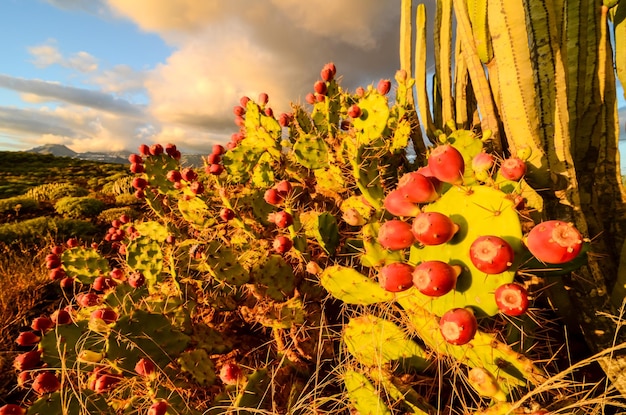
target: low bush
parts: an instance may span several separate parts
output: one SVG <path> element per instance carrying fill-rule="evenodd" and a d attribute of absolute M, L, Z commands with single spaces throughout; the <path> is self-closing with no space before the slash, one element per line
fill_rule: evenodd
<path fill-rule="evenodd" d="M 70 183 L 48 183 L 33 188 L 26 192 L 25 196 L 30 197 L 39 201 L 44 201 L 57 200 L 66 197 L 77 197 L 86 196 L 90 193 L 88 190 Z"/>
<path fill-rule="evenodd" d="M 59 240 L 66 239 L 73 236 L 87 240 L 93 238 L 98 232 L 97 227 L 89 221 L 72 219 L 66 219 L 46 217 L 40 217 L 23 221 L 16 223 L 12 223 L 0 225 L 0 242 L 14 247 L 16 244 L 27 245 L 35 245 L 40 246 L 45 244 L 51 239 Z"/>
<path fill-rule="evenodd" d="M 18 214 L 21 212 L 28 212 L 36 210 L 39 206 L 38 201 L 32 198 L 23 196 L 17 196 L 4 199 L 0 199 L 0 214 L 10 213 L 14 212 Z"/>
<path fill-rule="evenodd" d="M 101 212 L 98 216 L 98 220 L 102 222 L 109 223 L 123 215 L 126 215 L 133 220 L 139 218 L 140 213 L 134 209 L 130 207 L 117 207 L 115 208 L 107 209 Z"/>
<path fill-rule="evenodd" d="M 86 196 L 80 197 L 73 197 L 65 197 L 57 201 L 55 208 L 56 212 L 67 217 L 78 219 L 79 218 L 91 218 L 96 217 L 99 213 L 103 211 L 106 205 L 101 200 Z"/>

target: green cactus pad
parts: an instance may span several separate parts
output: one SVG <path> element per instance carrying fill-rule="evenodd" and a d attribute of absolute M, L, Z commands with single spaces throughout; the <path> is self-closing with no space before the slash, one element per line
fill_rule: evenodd
<path fill-rule="evenodd" d="M 352 406 L 357 410 L 360 415 L 391 415 L 391 412 L 380 397 L 379 392 L 364 374 L 353 370 L 347 370 L 343 375 L 344 383 Z"/>
<path fill-rule="evenodd" d="M 145 236 L 159 242 L 164 242 L 170 233 L 167 228 L 167 227 L 156 221 L 147 221 L 135 224 L 134 225 L 135 229 L 143 236 Z"/>
<path fill-rule="evenodd" d="M 57 326 L 56 330 L 51 330 L 44 335 L 39 343 L 39 347 L 42 352 L 42 360 L 51 368 L 73 367 L 76 364 L 78 355 L 84 350 L 89 350 L 100 354 L 104 350 L 103 337 L 99 333 L 89 330 L 88 323 L 86 319 L 73 324 L 61 325 Z"/>
<path fill-rule="evenodd" d="M 230 182 L 235 183 L 243 183 L 249 180 L 251 170 L 257 163 L 264 151 L 264 149 L 255 147 L 250 144 L 251 140 L 247 139 L 243 139 L 235 148 L 228 151 L 223 155 L 222 162 L 223 165 L 228 174 L 227 177 Z"/>
<path fill-rule="evenodd" d="M 107 260 L 100 255 L 94 248 L 75 247 L 66 250 L 62 253 L 61 258 L 62 266 L 67 276 L 72 277 L 84 284 L 92 284 L 95 278 L 99 276 L 108 274 L 110 270 Z"/>
<path fill-rule="evenodd" d="M 516 386 L 526 386 L 527 382 L 534 385 L 538 385 L 546 379 L 542 370 L 535 366 L 529 359 L 514 351 L 508 346 L 498 341 L 495 334 L 485 333 L 479 330 L 472 341 L 464 345 L 453 345 L 446 342 L 440 331 L 438 319 L 435 315 L 422 308 L 417 298 L 411 295 L 398 296 L 398 303 L 404 308 L 413 328 L 426 345 L 436 353 L 453 357 L 460 363 L 464 363 L 471 367 L 478 367 L 483 368 L 492 374 L 497 379 L 500 386 L 505 392 Z"/>
<path fill-rule="evenodd" d="M 89 390 L 81 390 L 80 397 L 73 393 L 67 393 L 55 392 L 51 394 L 46 394 L 37 400 L 28 408 L 27 415 L 35 415 L 58 414 L 72 415 L 97 414 L 112 415 L 116 413 L 114 409 L 108 406 L 105 396 L 101 395 Z"/>
<path fill-rule="evenodd" d="M 425 397 L 420 395 L 409 385 L 404 383 L 399 379 L 390 373 L 379 368 L 372 368 L 368 373 L 371 378 L 377 383 L 381 385 L 388 399 L 395 401 L 391 406 L 401 410 L 403 414 L 430 415 L 437 412 L 435 408 L 429 404 Z"/>
<path fill-rule="evenodd" d="M 316 169 L 313 171 L 316 179 L 316 191 L 326 195 L 333 196 L 338 193 L 342 193 L 345 189 L 346 184 L 344 179 L 343 179 L 340 167 L 335 164 L 331 164 L 326 168 Z"/>
<path fill-rule="evenodd" d="M 354 226 L 364 225 L 368 222 L 372 214 L 372 209 L 363 196 L 355 196 L 353 195 L 344 200 L 343 201 L 340 206 L 341 211 L 344 217 L 349 216 L 353 217 L 357 219 L 357 224 Z"/>
<path fill-rule="evenodd" d="M 177 360 L 178 363 L 181 367 L 182 371 L 189 373 L 197 383 L 203 386 L 212 385 L 216 380 L 216 375 L 214 369 L 214 365 L 205 349 L 196 349 L 194 350 L 188 351 L 181 353 Z"/>
<path fill-rule="evenodd" d="M 304 323 L 306 318 L 303 301 L 299 298 L 291 298 L 285 302 L 279 303 L 273 301 L 263 302 L 257 302 L 253 308 L 241 306 L 241 312 L 245 320 L 251 322 L 261 324 L 262 326 L 274 329 L 288 329 L 295 325 L 299 325 Z"/>
<path fill-rule="evenodd" d="M 363 241 L 363 247 L 364 251 L 360 258 L 363 265 L 369 267 L 376 267 L 383 266 L 389 263 L 397 262 L 401 262 L 405 260 L 404 253 L 403 251 L 392 251 L 385 248 L 377 242 L 377 237 L 380 226 L 380 222 L 372 222 L 362 227 Z"/>
<path fill-rule="evenodd" d="M 267 259 L 257 264 L 251 269 L 250 273 L 253 283 L 252 289 L 257 295 L 266 296 L 277 301 L 284 301 L 293 294 L 295 287 L 295 277 L 292 266 L 284 260 L 282 256 L 278 255 L 270 255 Z"/>
<path fill-rule="evenodd" d="M 148 181 L 151 187 L 158 189 L 159 193 L 171 195 L 177 195 L 179 191 L 174 187 L 174 183 L 167 180 L 167 173 L 171 170 L 179 170 L 180 166 L 177 160 L 165 154 L 155 156 L 151 156 L 144 158 L 144 167 L 145 169 L 144 176 Z"/>
<path fill-rule="evenodd" d="M 333 255 L 339 243 L 339 230 L 336 219 L 334 216 L 327 212 L 321 212 L 311 211 L 309 212 L 303 212 L 299 217 L 308 236 L 316 239 L 320 246 L 328 255 Z"/>
<path fill-rule="evenodd" d="M 359 144 L 369 144 L 381 137 L 386 128 L 390 112 L 388 105 L 387 98 L 376 91 L 372 89 L 367 92 L 365 96 L 357 102 L 362 112 L 361 116 L 353 120 L 353 124 L 356 131 Z"/>
<path fill-rule="evenodd" d="M 249 375 L 245 386 L 236 399 L 234 403 L 234 407 L 239 409 L 235 413 L 243 415 L 251 415 L 254 413 L 258 413 L 258 411 L 245 411 L 246 408 L 251 409 L 260 409 L 262 406 L 268 393 L 268 388 L 272 387 L 267 369 L 258 369 Z"/>
<path fill-rule="evenodd" d="M 257 164 L 253 169 L 251 178 L 252 184 L 256 187 L 265 189 L 271 187 L 275 182 L 275 178 L 274 173 L 275 167 L 271 164 L 272 158 L 269 153 L 266 152 L 261 155 Z"/>
<path fill-rule="evenodd" d="M 426 369 L 430 363 L 426 360 L 426 353 L 418 344 L 407 338 L 403 330 L 390 321 L 368 314 L 350 319 L 344 330 L 342 338 L 349 352 L 362 364 L 368 366 L 378 366 L 385 365 L 393 361 L 400 361 L 402 365 L 420 371 Z"/>
<path fill-rule="evenodd" d="M 338 265 L 335 265 L 325 269 L 320 276 L 320 282 L 325 289 L 334 297 L 348 304 L 357 304 L 366 305 L 390 301 L 394 300 L 394 294 L 385 290 L 377 283 L 354 269 Z"/>
<path fill-rule="evenodd" d="M 143 357 L 147 356 L 159 367 L 164 368 L 173 360 L 175 360 L 188 345 L 190 338 L 186 335 L 173 327 L 169 319 L 162 315 L 141 310 L 135 310 L 132 314 L 121 316 L 114 325 L 106 341 L 106 348 L 107 358 L 120 368 L 131 371 L 138 360 Z"/>
<path fill-rule="evenodd" d="M 226 338 L 217 330 L 203 323 L 198 323 L 193 325 L 193 332 L 191 335 L 191 342 L 195 344 L 198 348 L 202 348 L 211 354 L 222 354 L 232 349 L 232 345 L 230 339 L 226 337 Z"/>
<path fill-rule="evenodd" d="M 408 146 L 412 131 L 411 124 L 408 120 L 404 119 L 399 121 L 395 129 L 394 130 L 392 139 L 390 141 L 390 145 L 389 152 L 395 153 L 404 150 Z"/>
<path fill-rule="evenodd" d="M 293 146 L 293 154 L 297 162 L 308 169 L 317 169 L 329 167 L 328 156 L 328 149 L 325 141 L 321 138 L 315 135 L 303 135 L 298 138 Z"/>
<path fill-rule="evenodd" d="M 204 229 L 213 225 L 215 221 L 205 201 L 198 197 L 193 197 L 189 198 L 180 198 L 178 201 L 178 208 L 183 218 L 192 225 L 195 229 Z"/>
<path fill-rule="evenodd" d="M 139 237 L 127 246 L 126 260 L 128 265 L 132 270 L 141 272 L 144 276 L 149 287 L 153 285 L 157 282 L 163 268 L 163 254 L 159 244 L 155 241 L 148 237 Z"/>
<path fill-rule="evenodd" d="M 463 270 L 457 281 L 456 289 L 440 297 L 428 297 L 413 288 L 409 292 L 416 297 L 416 302 L 437 315 L 441 315 L 452 308 L 470 306 L 491 317 L 499 312 L 494 295 L 495 289 L 503 284 L 512 282 L 524 251 L 521 240 L 522 232 L 518 214 L 509 198 L 497 189 L 485 186 L 451 187 L 439 200 L 424 207 L 424 211 L 434 211 L 448 215 L 460 228 L 451 241 L 443 245 L 425 246 L 412 245 L 410 252 L 409 263 L 416 264 L 429 260 L 437 260 L 461 266 Z M 476 269 L 469 257 L 470 246 L 476 238 L 485 235 L 499 236 L 510 244 L 515 254 L 515 260 L 510 269 L 500 274 L 486 274 Z"/>
<path fill-rule="evenodd" d="M 474 172 L 472 166 L 472 161 L 475 156 L 483 150 L 483 143 L 472 131 L 464 130 L 456 130 L 449 135 L 446 139 L 446 142 L 450 144 L 462 154 L 465 163 L 464 178 L 464 184 L 469 185 L 474 183 Z"/>
<path fill-rule="evenodd" d="M 225 284 L 233 286 L 241 286 L 249 281 L 250 277 L 250 272 L 245 268 L 241 264 L 238 257 L 235 252 L 217 241 L 213 241 L 205 247 L 200 264 L 197 267 L 198 270 L 208 272 L 218 281 Z"/>

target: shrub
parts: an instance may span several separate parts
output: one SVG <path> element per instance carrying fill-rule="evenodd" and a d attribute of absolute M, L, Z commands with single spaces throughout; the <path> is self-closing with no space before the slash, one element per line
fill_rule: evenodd
<path fill-rule="evenodd" d="M 126 193 L 115 196 L 116 204 L 120 206 L 137 205 L 141 204 L 141 200 L 137 199 L 134 194 L 130 194 Z"/>
<path fill-rule="evenodd" d="M 88 190 L 70 183 L 48 183 L 30 189 L 25 195 L 39 201 L 44 201 L 57 200 L 66 197 L 78 197 L 85 196 L 89 194 Z"/>
<path fill-rule="evenodd" d="M 23 196 L 18 196 L 5 199 L 0 199 L 0 214 L 9 213 L 14 211 L 17 212 L 27 212 L 36 210 L 39 206 L 38 201 L 32 198 Z"/>
<path fill-rule="evenodd" d="M 102 189 L 102 193 L 109 194 L 120 195 L 129 194 L 133 194 L 135 190 L 132 186 L 132 181 L 133 177 L 129 176 L 125 176 L 109 182 L 103 185 Z"/>
<path fill-rule="evenodd" d="M 119 219 L 120 216 L 124 214 L 133 219 L 137 219 L 141 214 L 131 207 L 117 207 L 115 208 L 107 209 L 101 212 L 98 216 L 98 220 L 102 222 L 109 223 L 116 219 Z"/>
<path fill-rule="evenodd" d="M 105 204 L 101 200 L 86 196 L 80 197 L 73 197 L 65 197 L 57 201 L 55 208 L 56 212 L 63 215 L 71 218 L 92 217 L 96 216 L 105 208 Z"/>
<path fill-rule="evenodd" d="M 18 244 L 27 245 L 39 245 L 46 242 L 51 238 L 56 239 L 66 239 L 70 237 L 77 237 L 81 239 L 91 239 L 98 231 L 97 227 L 88 221 L 82 220 L 54 218 L 48 217 L 39 217 L 15 223 L 12 223 L 0 225 L 0 242 L 9 245 L 14 245 Z"/>

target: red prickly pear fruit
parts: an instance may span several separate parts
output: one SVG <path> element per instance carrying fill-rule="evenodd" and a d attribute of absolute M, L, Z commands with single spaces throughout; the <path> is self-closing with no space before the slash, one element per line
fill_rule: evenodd
<path fill-rule="evenodd" d="M 390 92 L 391 86 L 391 81 L 388 79 L 381 79 L 378 84 L 377 86 L 377 90 L 381 95 L 385 95 Z"/>
<path fill-rule="evenodd" d="M 316 81 L 314 85 L 314 91 L 318 94 L 322 95 L 326 95 L 327 91 L 327 86 L 325 82 L 323 81 Z"/>
<path fill-rule="evenodd" d="M 476 172 L 485 172 L 491 169 L 494 164 L 494 157 L 490 154 L 485 152 L 481 152 L 473 157 L 472 162 L 472 169 Z"/>
<path fill-rule="evenodd" d="M 122 376 L 118 375 L 108 374 L 110 373 L 105 373 L 100 375 L 96 378 L 93 390 L 97 393 L 104 393 L 109 391 L 115 388 L 120 381 L 122 380 Z"/>
<path fill-rule="evenodd" d="M 149 146 L 145 144 L 141 144 L 138 149 L 139 153 L 143 156 L 149 156 L 150 154 L 150 148 Z"/>
<path fill-rule="evenodd" d="M 395 216 L 416 216 L 420 212 L 420 208 L 415 204 L 407 200 L 405 193 L 398 189 L 394 189 L 386 195 L 383 204 L 386 210 L 390 213 Z"/>
<path fill-rule="evenodd" d="M 333 62 L 324 65 L 320 73 L 320 77 L 321 77 L 323 81 L 328 82 L 332 80 L 336 74 L 336 68 Z"/>
<path fill-rule="evenodd" d="M 275 185 L 275 188 L 282 197 L 286 197 L 291 191 L 292 187 L 291 183 L 287 180 L 282 180 Z"/>
<path fill-rule="evenodd" d="M 279 211 L 269 215 L 269 220 L 275 224 L 279 228 L 287 228 L 293 224 L 293 218 L 291 214 L 285 211 Z"/>
<path fill-rule="evenodd" d="M 173 235 L 167 235 L 166 240 L 165 240 L 167 244 L 174 244 L 176 241 L 176 237 Z"/>
<path fill-rule="evenodd" d="M 465 166 L 463 157 L 459 151 L 450 144 L 444 144 L 436 147 L 432 150 L 428 159 L 428 165 L 434 176 L 440 181 L 452 184 L 462 184 Z"/>
<path fill-rule="evenodd" d="M 499 237 L 491 235 L 477 237 L 470 247 L 470 258 L 475 267 L 479 270 L 488 274 L 498 274 L 503 272 L 510 268 L 514 259 L 514 252 L 510 244 L 503 239 Z"/>
<path fill-rule="evenodd" d="M 73 277 L 65 277 L 60 280 L 59 284 L 62 289 L 68 289 L 73 288 L 74 282 L 75 281 Z"/>
<path fill-rule="evenodd" d="M 61 266 L 61 261 L 58 255 L 52 254 L 50 254 L 46 256 L 46 267 L 49 269 L 57 268 Z"/>
<path fill-rule="evenodd" d="M 518 181 L 525 175 L 527 167 L 525 161 L 517 157 L 511 157 L 501 162 L 500 169 L 500 174 L 506 179 L 514 181 Z"/>
<path fill-rule="evenodd" d="M 51 269 L 48 275 L 50 280 L 58 280 L 63 279 L 66 275 L 64 270 L 60 267 L 52 269 Z"/>
<path fill-rule="evenodd" d="M 219 144 L 215 144 L 212 148 L 212 153 L 210 154 L 220 155 L 220 156 L 224 154 L 225 152 L 225 147 Z"/>
<path fill-rule="evenodd" d="M 235 213 L 232 209 L 226 208 L 222 208 L 220 211 L 220 218 L 225 221 L 229 221 L 235 218 Z"/>
<path fill-rule="evenodd" d="M 245 108 L 239 105 L 233 107 L 233 114 L 236 116 L 242 116 L 245 114 L 246 110 Z"/>
<path fill-rule="evenodd" d="M 14 368 L 19 371 L 31 370 L 41 365 L 41 351 L 34 351 L 30 351 L 20 354 L 15 357 L 13 364 Z"/>
<path fill-rule="evenodd" d="M 220 163 L 222 158 L 221 155 L 212 153 L 207 156 L 207 163 L 210 164 L 216 164 Z"/>
<path fill-rule="evenodd" d="M 308 93 L 305 97 L 306 102 L 312 105 L 314 105 L 316 102 L 316 98 L 314 94 L 312 93 Z"/>
<path fill-rule="evenodd" d="M 412 275 L 414 267 L 405 263 L 397 262 L 386 265 L 379 270 L 378 279 L 380 286 L 387 291 L 392 292 L 399 292 L 407 290 L 413 286 L 413 277 Z"/>
<path fill-rule="evenodd" d="M 20 346 L 33 346 L 38 343 L 41 339 L 41 337 L 36 334 L 32 331 L 24 331 L 19 334 L 15 342 Z"/>
<path fill-rule="evenodd" d="M 143 158 L 138 154 L 132 154 L 128 157 L 128 161 L 132 164 L 143 164 Z"/>
<path fill-rule="evenodd" d="M 365 90 L 362 86 L 358 86 L 355 91 L 355 95 L 360 98 L 361 98 L 366 95 L 365 94 L 366 91 Z"/>
<path fill-rule="evenodd" d="M 324 102 L 326 98 L 326 95 L 320 94 L 315 94 L 316 101 L 319 102 Z"/>
<path fill-rule="evenodd" d="M 66 246 L 67 244 L 68 248 L 74 248 L 79 246 L 79 243 L 77 239 L 75 238 L 70 238 L 66 241 Z"/>
<path fill-rule="evenodd" d="M 384 248 L 392 250 L 401 250 L 409 247 L 416 241 L 411 230 L 411 225 L 403 221 L 394 219 L 386 222 L 381 225 L 378 234 L 377 240 Z"/>
<path fill-rule="evenodd" d="M 208 173 L 214 175 L 218 176 L 224 171 L 224 167 L 220 164 L 211 164 L 208 169 Z"/>
<path fill-rule="evenodd" d="M 237 115 L 234 119 L 234 123 L 239 127 L 245 127 L 245 121 L 244 117 L 238 116 Z"/>
<path fill-rule="evenodd" d="M 459 226 L 452 221 L 448 216 L 438 212 L 422 212 L 415 217 L 412 223 L 412 230 L 416 240 L 425 245 L 439 245 L 449 242 L 459 229 Z"/>
<path fill-rule="evenodd" d="M 124 280 L 124 271 L 118 268 L 114 268 L 109 272 L 110 277 L 116 280 Z"/>
<path fill-rule="evenodd" d="M 43 395 L 41 394 L 51 393 L 55 392 L 60 389 L 60 381 L 54 373 L 49 371 L 46 371 L 41 373 L 36 376 L 32 385 L 33 390 L 38 394 Z"/>
<path fill-rule="evenodd" d="M 455 345 L 462 345 L 471 341 L 475 336 L 477 329 L 477 321 L 473 313 L 469 310 L 465 308 L 455 308 L 446 312 L 441 318 L 439 324 L 441 334 L 448 343 Z"/>
<path fill-rule="evenodd" d="M 153 375 L 156 371 L 156 367 L 154 363 L 150 359 L 146 358 L 142 358 L 135 364 L 135 371 L 138 375 L 147 377 Z"/>
<path fill-rule="evenodd" d="M 227 362 L 221 367 L 219 374 L 220 379 L 224 384 L 229 385 L 235 385 L 243 378 L 243 373 L 239 365 L 235 363 Z"/>
<path fill-rule="evenodd" d="M 55 246 L 51 248 L 51 253 L 57 255 L 61 255 L 63 252 L 64 251 L 63 246 L 59 245 L 55 245 Z"/>
<path fill-rule="evenodd" d="M 495 300 L 499 310 L 506 315 L 514 316 L 518 316 L 525 313 L 527 310 L 529 305 L 528 292 L 524 287 L 516 283 L 508 283 L 500 286 L 495 290 Z"/>
<path fill-rule="evenodd" d="M 416 172 L 423 175 L 425 177 L 432 183 L 437 193 L 440 193 L 442 189 L 442 182 L 434 176 L 433 172 L 432 171 L 428 165 L 421 167 L 416 171 Z"/>
<path fill-rule="evenodd" d="M 164 149 L 166 154 L 170 155 L 168 156 L 172 156 L 177 152 L 177 148 L 175 144 L 171 143 L 167 143 Z"/>
<path fill-rule="evenodd" d="M 27 412 L 27 410 L 15 404 L 7 404 L 1 407 L 0 408 L 0 415 L 25 415 Z"/>
<path fill-rule="evenodd" d="M 164 150 L 162 145 L 157 143 L 150 146 L 149 151 L 151 155 L 156 156 L 160 155 L 162 154 Z"/>
<path fill-rule="evenodd" d="M 138 288 L 144 285 L 145 281 L 145 279 L 144 275 L 140 272 L 133 272 L 128 278 L 128 282 L 130 286 L 134 288 Z"/>
<path fill-rule="evenodd" d="M 180 173 L 182 178 L 186 181 L 191 182 L 197 179 L 198 176 L 196 172 L 191 168 L 185 168 L 180 171 Z"/>
<path fill-rule="evenodd" d="M 247 107 L 247 104 L 250 100 L 251 99 L 247 96 L 242 96 L 240 99 L 240 105 L 245 108 Z"/>
<path fill-rule="evenodd" d="M 143 164 L 133 163 L 130 167 L 130 171 L 135 174 L 139 174 L 145 172 L 145 169 Z"/>
<path fill-rule="evenodd" d="M 395 79 L 398 83 L 406 81 L 408 78 L 408 74 L 406 70 L 404 69 L 399 69 L 401 70 L 397 70 L 394 76 Z"/>
<path fill-rule="evenodd" d="M 91 318 L 94 319 L 98 319 L 102 320 L 107 324 L 113 323 L 113 322 L 117 321 L 118 317 L 118 314 L 113 310 L 109 308 L 102 308 L 104 309 L 100 309 L 94 310 L 91 314 Z"/>
<path fill-rule="evenodd" d="M 165 401 L 161 400 L 161 401 L 156 402 L 151 405 L 147 413 L 147 415 L 165 415 L 167 412 L 168 407 L 168 403 Z"/>
<path fill-rule="evenodd" d="M 59 309 L 52 313 L 51 318 L 55 325 L 63 325 L 71 323 L 72 319 L 71 315 L 67 310 L 63 309 Z"/>
<path fill-rule="evenodd" d="M 264 194 L 264 199 L 268 204 L 273 205 L 275 206 L 279 204 L 283 201 L 283 197 L 278 190 L 279 189 L 273 188 L 269 188 Z"/>
<path fill-rule="evenodd" d="M 191 183 L 189 188 L 191 192 L 195 194 L 196 195 L 204 193 L 205 189 L 204 185 L 200 182 L 196 181 L 192 183 Z"/>
<path fill-rule="evenodd" d="M 264 109 L 264 111 L 265 115 L 269 117 L 273 117 L 274 115 L 273 109 L 269 107 L 268 107 Z"/>
<path fill-rule="evenodd" d="M 118 285 L 117 284 L 112 278 L 103 276 L 95 277 L 92 287 L 95 290 L 101 292 L 109 290 L 114 288 Z"/>
<path fill-rule="evenodd" d="M 440 196 L 432 182 L 432 181 L 419 172 L 411 172 L 405 174 L 399 179 L 397 189 L 401 191 L 409 202 L 414 203 L 428 203 L 437 200 Z"/>
<path fill-rule="evenodd" d="M 76 296 L 76 301 L 80 306 L 85 307 L 90 307 L 95 306 L 101 303 L 101 297 L 97 293 L 91 292 L 86 293 L 81 293 Z"/>
<path fill-rule="evenodd" d="M 148 185 L 148 184 L 147 180 L 141 177 L 135 177 L 132 182 L 133 189 L 134 188 L 138 190 L 142 190 L 145 189 Z"/>
<path fill-rule="evenodd" d="M 347 115 L 352 118 L 354 119 L 358 118 L 362 115 L 362 111 L 360 107 L 356 104 L 353 104 L 348 110 Z"/>
<path fill-rule="evenodd" d="M 48 330 L 52 328 L 55 324 L 49 317 L 45 316 L 41 316 L 34 319 L 31 324 L 31 328 L 34 330 L 44 333 Z"/>
<path fill-rule="evenodd" d="M 273 244 L 273 250 L 280 254 L 283 254 L 289 251 L 293 246 L 293 241 L 289 238 L 285 236 L 279 236 L 274 239 Z"/>
<path fill-rule="evenodd" d="M 583 237 L 579 231 L 570 223 L 558 220 L 551 220 L 540 223 L 531 229 L 525 240 L 525 244 L 533 255 L 539 260 L 545 263 L 554 264 L 560 264 L 568 262 L 572 260 L 578 256 L 582 248 Z"/>
<path fill-rule="evenodd" d="M 180 171 L 176 170 L 169 170 L 166 175 L 166 179 L 171 182 L 179 182 L 182 180 L 182 176 Z"/>
<path fill-rule="evenodd" d="M 145 197 L 145 193 L 143 189 L 137 189 L 134 194 L 134 196 L 138 199 L 144 199 Z"/>
<path fill-rule="evenodd" d="M 293 115 L 288 113 L 281 113 L 278 120 L 280 126 L 284 127 L 288 127 L 292 121 L 293 119 Z"/>
<path fill-rule="evenodd" d="M 461 272 L 461 267 L 436 260 L 422 262 L 415 267 L 412 276 L 412 284 L 423 294 L 432 297 L 439 297 L 445 295 L 455 287 L 457 279 Z"/>
<path fill-rule="evenodd" d="M 264 93 L 260 93 L 258 99 L 258 103 L 262 106 L 266 105 L 268 103 L 269 99 L 269 98 L 268 94 L 263 92 Z"/>

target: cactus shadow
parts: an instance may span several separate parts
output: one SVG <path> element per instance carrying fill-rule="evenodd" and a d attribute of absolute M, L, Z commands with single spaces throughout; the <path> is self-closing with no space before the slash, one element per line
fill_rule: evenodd
<path fill-rule="evenodd" d="M 456 233 L 448 243 L 448 244 L 452 245 L 456 245 L 460 243 L 467 237 L 468 229 L 469 225 L 467 219 L 463 215 L 457 214 L 451 214 L 449 217 L 453 222 L 459 226 L 459 230 Z"/>
<path fill-rule="evenodd" d="M 457 281 L 455 287 L 455 291 L 462 293 L 466 292 L 472 285 L 473 281 L 473 277 L 467 265 L 463 261 L 459 260 L 453 260 L 449 263 L 452 265 L 457 265 L 461 267 L 463 272 L 458 276 Z"/>

